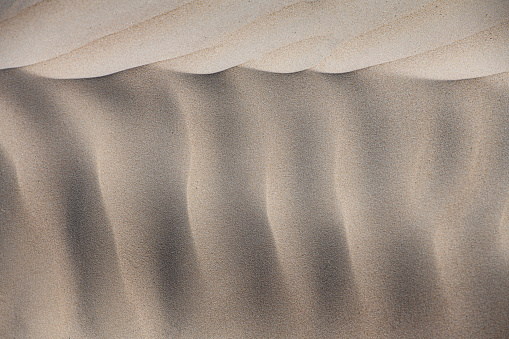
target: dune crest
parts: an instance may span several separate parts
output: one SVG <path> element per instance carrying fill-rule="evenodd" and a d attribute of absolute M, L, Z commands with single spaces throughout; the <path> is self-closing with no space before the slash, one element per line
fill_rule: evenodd
<path fill-rule="evenodd" d="M 509 71 L 509 54 L 507 50 L 509 11 L 509 3 L 504 0 L 454 0 L 428 1 L 406 0 L 373 1 L 369 0 L 331 1 L 260 0 L 244 2 L 226 1 L 153 0 L 111 1 L 23 1 L 19 0 L 0 9 L 0 69 L 20 67 L 33 74 L 54 78 L 87 78 L 101 76 L 148 64 L 157 63 L 159 67 L 178 72 L 205 74 L 215 73 L 237 66 L 278 73 L 289 73 L 312 69 L 319 72 L 342 73 L 382 64 L 394 74 L 432 79 L 453 80 L 479 77 Z M 457 61 L 470 56 L 466 63 Z M 484 36 L 490 32 L 495 38 Z M 458 57 L 458 49 L 464 54 Z"/>
<path fill-rule="evenodd" d="M 292 0 L 83 0 L 0 0 L 0 338 L 462 338 L 509 338 L 509 0 L 341 0 L 302 1 Z"/>

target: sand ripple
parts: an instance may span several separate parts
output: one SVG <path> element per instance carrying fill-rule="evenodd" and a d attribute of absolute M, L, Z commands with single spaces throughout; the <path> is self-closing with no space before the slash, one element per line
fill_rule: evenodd
<path fill-rule="evenodd" d="M 307 72 L 283 75 L 236 68 L 213 75 L 180 74 L 147 66 L 96 79 L 60 80 L 40 78 L 19 70 L 0 71 L 0 298 L 0 337 L 26 338 L 254 337 L 427 338 L 508 338 L 509 296 L 508 256 L 509 120 L 508 74 L 454 82 L 440 82 L 389 76 L 371 69 L 342 75 Z"/>
<path fill-rule="evenodd" d="M 183 0 L 163 1 L 153 0 L 111 1 L 89 0 L 85 1 L 17 0 L 0 6 L 0 69 L 22 67 L 34 74 L 55 78 L 81 78 L 101 76 L 143 65 L 155 63 L 165 69 L 188 73 L 211 74 L 237 66 L 278 73 L 291 73 L 310 69 L 326 73 L 342 73 L 383 64 L 383 69 L 392 74 L 432 79 L 449 80 L 480 77 L 509 71 L 509 6 L 507 0 L 443 0 L 439 1 L 399 0 L 376 1 L 368 0 L 339 1 L 335 0 L 311 1 L 281 0 L 233 1 L 219 0 L 197 1 Z"/>

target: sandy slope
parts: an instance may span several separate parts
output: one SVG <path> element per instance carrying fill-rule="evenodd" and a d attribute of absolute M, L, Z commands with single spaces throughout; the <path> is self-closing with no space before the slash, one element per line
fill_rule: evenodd
<path fill-rule="evenodd" d="M 213 75 L 185 75 L 147 66 L 96 79 L 52 80 L 35 77 L 19 70 L 0 71 L 0 268 L 1 338 L 162 337 L 266 337 L 503 338 L 508 336 L 509 298 L 509 215 L 507 205 L 509 178 L 509 79 L 507 73 L 479 79 L 444 82 L 395 77 L 371 70 L 338 75 L 309 72 L 281 75 L 236 68 Z"/>
<path fill-rule="evenodd" d="M 310 69 L 327 73 L 340 73 L 388 63 L 391 73 L 430 79 L 463 79 L 485 76 L 509 71 L 509 2 L 505 0 L 404 0 L 352 0 L 344 1 L 330 0 L 312 1 L 278 0 L 235 1 L 229 0 L 112 0 L 108 1 L 92 0 L 79 1 L 67 0 L 7 0 L 0 8 L 0 69 L 27 66 L 26 70 L 34 74 L 55 78 L 84 78 L 101 76 L 143 65 L 159 62 L 159 67 L 179 72 L 209 74 L 237 66 L 278 73 L 290 73 Z"/>
<path fill-rule="evenodd" d="M 509 2 L 505 0 L 374 1 L 218 0 L 0 0 L 0 338 L 509 338 Z"/>

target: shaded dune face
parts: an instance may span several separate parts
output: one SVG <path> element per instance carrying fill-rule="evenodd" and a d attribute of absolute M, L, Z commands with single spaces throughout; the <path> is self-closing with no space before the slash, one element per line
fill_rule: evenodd
<path fill-rule="evenodd" d="M 291 74 L 274 74 L 240 68 L 209 75 L 189 75 L 146 66 L 95 79 L 55 80 L 37 77 L 21 70 L 1 70 L 0 74 L 0 337 L 223 338 L 312 338 L 509 338 L 509 199 L 509 102 L 507 73 L 484 78 L 459 81 L 431 81 L 389 76 L 373 69 L 343 74 L 323 74 L 309 71 Z"/>

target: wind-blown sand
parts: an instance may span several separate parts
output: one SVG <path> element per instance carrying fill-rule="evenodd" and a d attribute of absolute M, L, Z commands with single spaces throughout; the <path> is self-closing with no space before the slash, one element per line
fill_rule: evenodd
<path fill-rule="evenodd" d="M 175 71 L 199 74 L 215 73 L 239 65 L 255 69 L 280 73 L 289 73 L 311 69 L 327 73 L 340 73 L 396 61 L 389 67 L 392 73 L 430 79 L 462 79 L 485 76 L 509 71 L 509 2 L 505 0 L 404 0 L 353 0 L 347 1 L 327 0 L 317 1 L 271 0 L 241 1 L 217 0 L 192 1 L 186 0 L 109 0 L 87 0 L 78 2 L 71 0 L 17 0 L 10 7 L 0 8 L 0 69 L 25 66 L 31 73 L 53 78 L 77 78 L 101 76 L 143 65 L 159 62 L 159 66 Z"/>
<path fill-rule="evenodd" d="M 499 338 L 508 337 L 509 285 L 509 216 L 507 209 L 509 174 L 509 79 L 507 74 L 455 82 L 438 82 L 387 76 L 370 70 L 335 76 L 310 72 L 280 75 L 238 68 L 212 75 L 184 75 L 148 66 L 96 79 L 54 80 L 35 77 L 15 69 L 0 72 L 1 199 L 2 337 L 24 338 L 105 337 L 299 337 L 333 336 L 340 337 Z"/>
<path fill-rule="evenodd" d="M 509 14 L 506 0 L 412 1 L 221 1 L 89 1 L 16 0 L 0 5 L 0 338 L 509 338 Z"/>

